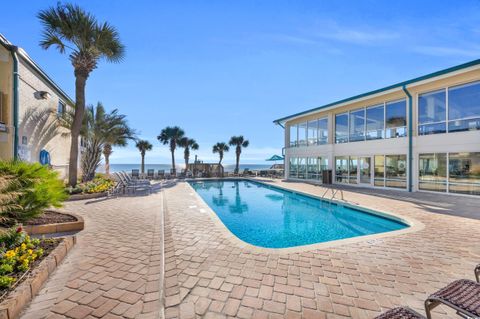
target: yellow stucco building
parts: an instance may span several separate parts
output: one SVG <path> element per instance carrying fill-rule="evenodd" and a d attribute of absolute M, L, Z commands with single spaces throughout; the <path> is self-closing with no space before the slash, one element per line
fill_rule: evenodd
<path fill-rule="evenodd" d="M 68 172 L 70 141 L 67 128 L 59 127 L 55 117 L 60 115 L 68 109 L 74 107 L 74 102 L 39 66 L 36 62 L 31 59 L 25 51 L 9 42 L 4 36 L 0 34 L 0 159 L 6 160 L 16 158 L 27 161 L 47 163 L 60 172 L 62 177 L 66 177 Z"/>

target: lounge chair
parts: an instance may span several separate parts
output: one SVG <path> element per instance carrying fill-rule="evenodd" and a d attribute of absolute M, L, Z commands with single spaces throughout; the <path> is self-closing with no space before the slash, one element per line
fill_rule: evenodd
<path fill-rule="evenodd" d="M 390 310 L 374 318 L 375 319 L 425 319 L 425 317 L 417 312 L 407 307 L 398 307 Z"/>
<path fill-rule="evenodd" d="M 428 319 L 432 319 L 431 311 L 436 307 L 441 304 L 445 305 L 455 310 L 460 315 L 463 317 L 472 318 L 476 318 L 480 317 L 480 283 L 466 279 L 461 279 L 453 282 L 428 297 L 428 298 L 425 302 L 425 310 Z"/>
<path fill-rule="evenodd" d="M 154 169 L 148 169 L 147 172 L 147 179 L 152 180 L 150 179 L 154 179 Z"/>
<path fill-rule="evenodd" d="M 165 177 L 165 170 L 158 170 L 157 174 L 157 178 L 160 179 L 164 179 Z"/>
<path fill-rule="evenodd" d="M 474 272 L 475 272 L 476 281 L 480 283 L 480 265 L 479 263 L 476 267 Z"/>
<path fill-rule="evenodd" d="M 139 170 L 137 169 L 132 169 L 131 176 L 131 177 L 135 179 L 139 179 Z"/>

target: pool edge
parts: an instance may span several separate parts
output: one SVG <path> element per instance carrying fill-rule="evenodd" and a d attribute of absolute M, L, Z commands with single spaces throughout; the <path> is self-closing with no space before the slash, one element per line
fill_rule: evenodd
<path fill-rule="evenodd" d="M 298 253 L 337 247 L 345 245 L 375 240 L 421 231 L 425 228 L 425 225 L 415 219 L 394 213 L 382 211 L 358 205 L 347 203 L 337 200 L 323 199 L 318 196 L 300 191 L 294 190 L 284 187 L 249 178 L 237 177 L 236 178 L 216 179 L 207 178 L 203 179 L 185 180 L 185 184 L 189 187 L 191 191 L 205 208 L 204 209 L 208 214 L 212 220 L 222 231 L 228 240 L 243 249 L 247 248 L 255 253 L 282 254 Z M 318 243 L 285 248 L 269 248 L 257 246 L 244 241 L 231 232 L 209 205 L 203 199 L 190 184 L 189 181 L 200 181 L 203 180 L 209 181 L 216 180 L 244 180 L 262 184 L 268 186 L 275 187 L 287 191 L 296 193 L 323 201 L 329 201 L 374 215 L 391 219 L 405 224 L 409 227 L 402 229 L 374 234 L 334 240 Z"/>

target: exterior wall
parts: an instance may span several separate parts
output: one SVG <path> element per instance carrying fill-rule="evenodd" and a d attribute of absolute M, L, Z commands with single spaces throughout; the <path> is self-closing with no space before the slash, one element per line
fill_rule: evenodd
<path fill-rule="evenodd" d="M 19 72 L 20 76 L 19 83 L 19 157 L 24 160 L 32 162 L 39 162 L 39 153 L 43 148 L 50 153 L 52 167 L 60 172 L 63 178 L 67 177 L 68 169 L 70 142 L 68 131 L 64 128 L 59 128 L 56 134 L 47 133 L 47 131 L 41 123 L 37 123 L 37 127 L 33 128 L 25 123 L 25 117 L 27 112 L 34 110 L 39 111 L 49 109 L 53 111 L 50 121 L 54 121 L 56 114 L 59 101 L 63 101 L 67 106 L 67 101 L 63 100 L 53 87 L 39 76 L 40 75 L 21 59 L 19 59 Z M 38 94 L 39 91 L 44 91 L 49 93 L 49 97 L 43 100 Z"/>
<path fill-rule="evenodd" d="M 405 93 L 400 87 L 380 94 L 357 101 L 319 111 L 314 113 L 290 120 L 285 123 L 285 175 L 289 177 L 289 161 L 291 157 L 327 157 L 329 169 L 335 170 L 334 156 L 366 156 L 396 154 L 404 154 L 408 156 L 409 147 L 408 142 L 408 137 L 375 140 L 335 144 L 335 125 L 334 121 L 335 115 L 344 112 L 400 99 L 407 99 L 407 129 L 408 127 L 408 99 Z M 412 116 L 413 122 L 412 140 L 413 154 L 412 158 L 413 166 L 406 169 L 412 169 L 412 182 L 413 190 L 418 190 L 418 164 L 419 154 L 424 153 L 467 152 L 480 152 L 480 130 L 419 136 L 417 131 L 418 115 L 418 96 L 423 93 L 480 80 L 480 67 L 476 66 L 468 69 L 441 76 L 430 80 L 409 85 L 408 90 L 412 97 Z M 290 126 L 326 116 L 329 120 L 328 144 L 310 146 L 290 147 Z"/>
<path fill-rule="evenodd" d="M 13 87 L 13 79 L 12 75 L 13 69 L 13 61 L 10 53 L 7 49 L 0 45 L 0 117 L 0 121 L 6 124 L 7 128 L 7 132 L 0 132 L 0 159 L 11 159 L 13 156 L 13 138 L 14 134 L 12 104 L 13 105 L 12 97 Z"/>

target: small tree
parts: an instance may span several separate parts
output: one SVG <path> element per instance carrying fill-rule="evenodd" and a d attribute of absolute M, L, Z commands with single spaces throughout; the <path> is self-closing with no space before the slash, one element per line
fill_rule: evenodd
<path fill-rule="evenodd" d="M 229 145 L 234 146 L 235 146 L 236 160 L 235 174 L 239 174 L 239 167 L 240 157 L 242 150 L 242 148 L 245 148 L 249 146 L 249 141 L 245 139 L 244 138 L 244 137 L 240 135 L 241 136 L 232 136 L 229 142 Z"/>
<path fill-rule="evenodd" d="M 175 154 L 174 154 L 177 146 L 180 142 L 181 140 L 184 136 L 184 130 L 177 126 L 173 126 L 175 127 L 165 127 L 157 137 L 158 140 L 165 145 L 167 145 L 168 143 L 170 149 L 172 162 L 172 173 L 176 175 L 175 162 Z"/>
<path fill-rule="evenodd" d="M 180 141 L 179 146 L 184 148 L 185 171 L 186 174 L 188 167 L 190 154 L 190 150 L 198 150 L 199 146 L 197 142 L 193 139 L 191 139 L 187 137 L 183 137 Z"/>
<path fill-rule="evenodd" d="M 137 149 L 140 151 L 141 157 L 141 173 L 144 174 L 145 158 L 146 152 L 152 150 L 152 145 L 149 141 L 143 140 L 139 140 L 136 144 Z"/>
<path fill-rule="evenodd" d="M 212 151 L 214 153 L 218 153 L 219 155 L 219 172 L 222 176 L 222 178 L 224 174 L 221 163 L 223 159 L 224 155 L 224 153 L 229 151 L 229 147 L 226 143 L 220 142 L 218 142 L 213 146 Z"/>

